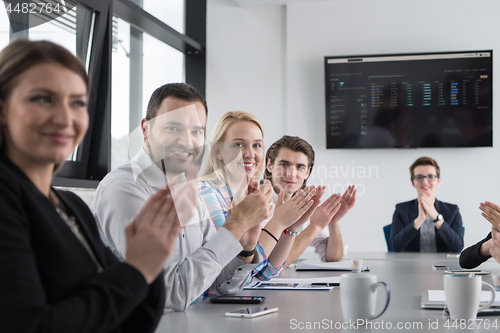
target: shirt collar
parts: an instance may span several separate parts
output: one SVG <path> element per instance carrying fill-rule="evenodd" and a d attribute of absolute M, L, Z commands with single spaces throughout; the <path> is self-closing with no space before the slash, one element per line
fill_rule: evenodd
<path fill-rule="evenodd" d="M 159 167 L 157 166 L 144 149 L 145 148 L 141 147 L 136 155 L 131 159 L 131 163 L 134 179 L 135 181 L 139 178 L 143 180 L 149 185 L 155 188 L 164 188 L 166 184 L 169 184 L 169 180 Z"/>

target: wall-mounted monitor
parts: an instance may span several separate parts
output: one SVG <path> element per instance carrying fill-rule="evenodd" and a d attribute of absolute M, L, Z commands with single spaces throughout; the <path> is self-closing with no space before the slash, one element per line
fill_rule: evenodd
<path fill-rule="evenodd" d="M 407 148 L 430 147 L 492 147 L 492 50 L 474 51 L 408 54 L 369 55 L 336 57 L 325 57 L 326 113 L 326 126 L 327 148 Z"/>

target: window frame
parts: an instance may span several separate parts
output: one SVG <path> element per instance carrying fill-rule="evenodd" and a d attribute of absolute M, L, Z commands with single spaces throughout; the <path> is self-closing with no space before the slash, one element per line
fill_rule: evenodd
<path fill-rule="evenodd" d="M 80 0 L 80 3 L 96 11 L 95 27 L 89 70 L 90 85 L 91 89 L 89 93 L 89 127 L 77 155 L 77 161 L 67 161 L 63 167 L 53 179 L 52 185 L 66 187 L 96 188 L 100 181 L 111 169 L 111 84 L 112 32 L 113 16 L 119 17 L 141 31 L 147 33 L 168 45 L 184 53 L 185 57 L 185 79 L 187 83 L 193 85 L 204 97 L 206 88 L 206 0 L 185 0 L 185 14 L 186 34 L 182 34 L 150 14 L 131 1 L 125 0 Z"/>

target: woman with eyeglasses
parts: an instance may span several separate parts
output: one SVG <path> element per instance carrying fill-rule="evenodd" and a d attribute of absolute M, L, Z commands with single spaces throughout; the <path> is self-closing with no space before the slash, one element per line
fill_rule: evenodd
<path fill-rule="evenodd" d="M 457 205 L 441 202 L 435 198 L 435 192 L 440 183 L 440 170 L 436 161 L 428 157 L 421 157 L 411 165 L 410 170 L 412 184 L 417 191 L 417 199 L 397 204 L 393 217 L 393 221 L 391 226 L 390 243 L 391 248 L 397 252 L 450 252 L 459 253 L 463 247 L 463 232 L 462 219 Z"/>

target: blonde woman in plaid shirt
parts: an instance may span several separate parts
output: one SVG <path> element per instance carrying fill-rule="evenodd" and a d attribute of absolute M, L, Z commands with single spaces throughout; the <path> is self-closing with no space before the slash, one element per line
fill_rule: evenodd
<path fill-rule="evenodd" d="M 216 125 L 210 140 L 209 158 L 202 167 L 202 181 L 198 188 L 201 195 L 207 205 L 212 220 L 217 228 L 222 226 L 230 213 L 231 208 L 236 206 L 246 197 L 249 180 L 259 180 L 265 165 L 264 160 L 263 131 L 260 122 L 254 115 L 243 111 L 232 111 L 223 115 Z M 292 224 L 298 227 L 308 219 L 302 221 L 301 216 L 310 214 L 318 204 L 323 191 L 312 186 L 298 192 L 296 196 L 286 204 L 280 205 L 275 211 L 273 218 L 263 221 L 261 233 L 261 226 L 256 227 L 255 234 L 259 241 L 255 250 L 264 258 L 254 270 L 252 275 L 262 280 L 268 280 L 278 275 L 283 268 L 287 257 L 293 243 L 293 237 L 283 237 L 283 230 L 287 230 Z"/>

